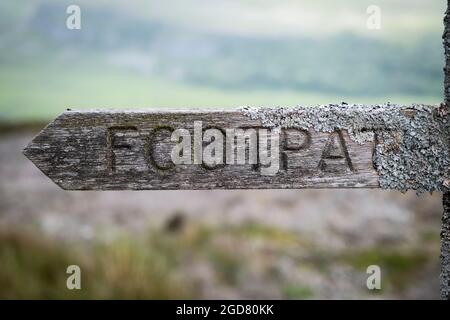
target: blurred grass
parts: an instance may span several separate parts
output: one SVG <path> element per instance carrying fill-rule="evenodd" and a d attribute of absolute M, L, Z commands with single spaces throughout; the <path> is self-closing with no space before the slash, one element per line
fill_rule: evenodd
<path fill-rule="evenodd" d="M 292 285 L 288 285 L 284 287 L 283 286 L 282 291 L 283 297 L 286 299 L 309 299 L 313 298 L 314 294 L 312 290 L 308 287 L 302 286 Z"/>
<path fill-rule="evenodd" d="M 394 247 L 388 250 L 379 247 L 326 253 L 293 232 L 253 223 L 244 223 L 238 227 L 232 226 L 222 226 L 218 227 L 190 224 L 175 233 L 162 230 L 152 230 L 142 235 L 121 234 L 108 241 L 96 238 L 89 242 L 83 241 L 73 242 L 56 240 L 36 230 L 26 229 L 10 231 L 0 227 L 0 299 L 77 299 L 81 298 L 100 299 L 151 299 L 208 298 L 202 290 L 206 283 L 218 292 L 233 290 L 240 292 L 254 280 L 277 290 L 264 293 L 267 295 L 289 299 L 307 299 L 317 297 L 311 283 L 295 280 L 295 272 L 310 272 L 321 277 L 324 281 L 334 281 L 331 277 L 333 266 L 343 264 L 351 267 L 364 280 L 359 286 L 365 287 L 365 271 L 368 265 L 377 263 L 382 269 L 383 293 L 401 293 L 414 285 L 416 276 L 425 273 L 428 266 L 436 261 L 437 252 L 413 247 L 406 248 Z M 73 264 L 81 267 L 81 290 L 66 290 L 66 267 Z M 284 270 L 283 265 L 287 261 L 303 268 Z"/>
<path fill-rule="evenodd" d="M 165 251 L 163 247 L 157 245 L 158 241 L 134 241 L 127 237 L 118 239 L 108 244 L 97 242 L 91 247 L 82 247 L 74 244 L 55 241 L 34 233 L 3 230 L 0 234 L 0 299 L 78 299 L 82 298 L 109 299 L 174 299 L 192 297 L 194 289 L 178 276 L 176 258 L 170 251 Z M 67 267 L 73 264 L 79 265 L 81 269 L 81 282 L 82 290 L 67 290 L 66 285 L 66 280 L 68 276 L 65 272 Z"/>
<path fill-rule="evenodd" d="M 433 254 L 422 249 L 415 248 L 415 250 L 394 248 L 390 249 L 372 248 L 351 253 L 341 256 L 344 261 L 359 270 L 365 271 L 368 266 L 373 265 L 377 265 L 381 267 L 383 283 L 382 290 L 388 288 L 397 291 L 405 290 L 414 280 L 415 276 L 422 270 L 432 261 Z M 434 253 L 437 257 L 438 252 Z"/>

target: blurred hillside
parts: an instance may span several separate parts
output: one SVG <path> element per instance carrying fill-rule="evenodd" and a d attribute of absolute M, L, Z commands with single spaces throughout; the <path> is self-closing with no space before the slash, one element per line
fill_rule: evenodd
<path fill-rule="evenodd" d="M 35 299 L 123 298 L 170 299 L 182 298 L 225 299 L 437 299 L 439 295 L 439 237 L 442 203 L 440 194 L 416 196 L 414 192 L 403 194 L 397 191 L 365 189 L 340 190 L 252 190 L 104 191 L 64 191 L 54 184 L 21 154 L 20 150 L 31 138 L 34 132 L 0 134 L 0 299 L 22 298 Z M 366 268 L 374 263 L 382 268 L 382 291 L 369 291 L 366 286 Z M 82 290 L 67 290 L 65 269 L 73 263 L 82 268 Z"/>
<path fill-rule="evenodd" d="M 416 102 L 433 103 L 441 101 L 441 91 L 443 58 L 441 46 L 442 20 L 445 3 L 417 1 L 376 1 L 382 11 L 382 30 L 376 31 L 366 29 L 367 7 L 374 1 L 348 1 L 344 3 L 324 1 L 230 1 L 224 3 L 220 1 L 78 1 L 82 14 L 82 30 L 69 30 L 65 28 L 67 6 L 72 2 L 46 0 L 26 1 L 2 1 L 0 10 L 0 120 L 45 119 L 55 116 L 67 107 L 79 108 L 100 107 L 179 107 L 312 104 L 347 100 L 354 102 Z"/>
<path fill-rule="evenodd" d="M 417 196 L 412 192 L 404 194 L 382 190 L 234 190 L 122 192 L 66 192 L 57 187 L 23 156 L 21 150 L 47 122 L 67 108 L 163 108 L 222 107 L 312 104 L 347 101 L 358 102 L 436 103 L 442 100 L 443 57 L 441 39 L 445 1 L 403 0 L 164 0 L 80 0 L 82 30 L 66 30 L 66 7 L 74 1 L 60 0 L 1 0 L 0 5 L 0 299 L 21 298 L 96 298 L 171 298 L 244 299 L 439 298 L 439 236 L 442 202 L 439 194 Z M 368 291 L 366 285 L 366 267 L 377 263 L 382 269 L 382 291 Z M 82 270 L 82 291 L 71 291 L 66 288 L 66 266 L 78 264 Z M 380 5 L 383 29 L 375 31 L 366 29 L 368 5 Z"/>

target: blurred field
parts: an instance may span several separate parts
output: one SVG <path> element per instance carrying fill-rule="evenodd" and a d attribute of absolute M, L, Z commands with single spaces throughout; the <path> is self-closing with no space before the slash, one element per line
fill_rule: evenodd
<path fill-rule="evenodd" d="M 416 196 L 413 192 L 405 194 L 378 190 L 263 190 L 116 192 L 65 192 L 56 186 L 21 155 L 20 150 L 32 135 L 12 132 L 0 136 L 0 272 L 0 298 L 288 298 L 292 299 L 315 298 L 439 298 L 439 240 L 441 199 L 440 194 Z M 382 269 L 382 291 L 374 293 L 366 289 L 366 267 L 377 263 Z M 78 264 L 82 270 L 82 291 L 70 291 L 65 288 L 66 266 Z"/>
<path fill-rule="evenodd" d="M 20 152 L 38 130 L 67 108 L 180 108 L 297 105 L 311 105 L 344 101 L 354 103 L 438 103 L 442 100 L 443 58 L 441 40 L 445 1 L 401 0 L 302 1 L 286 0 L 255 1 L 251 0 L 77 1 L 82 10 L 82 31 L 68 31 L 65 26 L 67 0 L 0 1 L 0 298 L 60 299 L 95 298 L 170 298 L 277 298 L 297 299 L 388 298 L 439 298 L 439 227 L 442 208 L 439 194 L 418 196 L 378 190 L 269 190 L 146 192 L 64 192 L 51 183 Z M 366 267 L 371 264 L 381 265 L 383 290 L 373 293 L 366 289 Z M 82 271 L 82 291 L 66 290 L 66 266 L 78 264 Z M 379 5 L 382 11 L 382 30 L 373 31 L 366 29 L 367 5 Z"/>
<path fill-rule="evenodd" d="M 0 272 L 0 284 L 7 289 L 0 292 L 0 299 L 152 299 L 216 299 L 238 298 L 243 299 L 380 298 L 437 298 L 438 283 L 436 275 L 438 271 L 438 238 L 425 235 L 426 241 L 420 244 L 407 245 L 399 243 L 386 250 L 382 245 L 362 249 L 352 248 L 337 251 L 320 248 L 297 233 L 254 223 L 246 223 L 239 226 L 215 227 L 191 224 L 174 233 L 167 230 L 150 230 L 142 236 L 116 236 L 113 240 L 105 242 L 96 238 L 88 243 L 55 242 L 50 238 L 38 234 L 38 231 L 1 231 L 0 261 L 2 265 Z M 366 268 L 372 264 L 380 265 L 383 271 L 383 290 L 372 293 L 364 288 Z M 82 271 L 82 291 L 70 291 L 65 288 L 66 275 L 64 271 L 71 264 L 78 264 Z"/>

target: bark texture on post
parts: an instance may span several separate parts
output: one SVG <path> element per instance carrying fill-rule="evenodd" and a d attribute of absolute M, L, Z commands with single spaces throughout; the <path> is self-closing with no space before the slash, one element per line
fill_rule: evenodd
<path fill-rule="evenodd" d="M 448 191 L 443 193 L 443 210 L 441 236 L 441 298 L 446 300 L 450 299 L 450 192 Z M 444 20 L 444 26 L 445 26 L 443 38 L 445 55 L 445 65 L 444 69 L 445 77 L 444 83 L 445 97 L 445 106 L 447 114 L 450 104 L 450 0 L 448 0 L 448 5 L 446 14 Z"/>
<path fill-rule="evenodd" d="M 450 192 L 443 193 L 443 204 L 444 210 L 442 219 L 441 242 L 441 298 L 445 300 L 450 300 Z"/>

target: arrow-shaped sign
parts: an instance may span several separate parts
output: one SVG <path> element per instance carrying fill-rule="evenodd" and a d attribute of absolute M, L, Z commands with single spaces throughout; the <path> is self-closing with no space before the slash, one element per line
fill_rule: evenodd
<path fill-rule="evenodd" d="M 447 115 L 442 113 L 440 106 L 356 105 L 341 104 L 312 107 L 277 108 L 254 109 L 246 107 L 236 111 L 181 111 L 167 112 L 145 111 L 67 111 L 54 120 L 25 148 L 24 153 L 40 170 L 62 188 L 70 190 L 167 189 L 231 189 L 254 188 L 302 188 L 377 187 L 424 190 L 443 190 L 448 180 L 449 151 Z"/>

